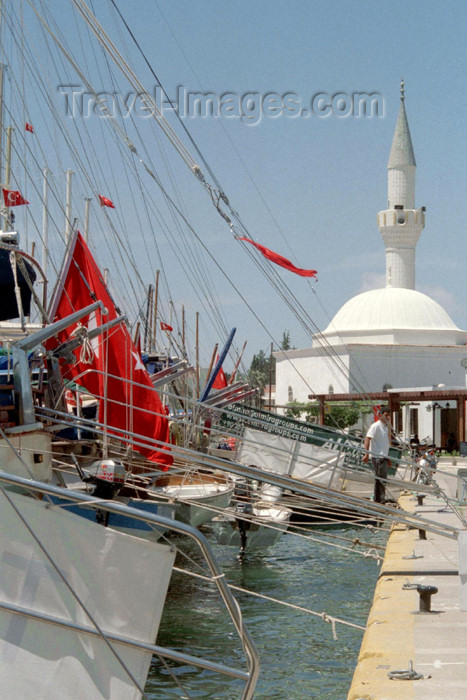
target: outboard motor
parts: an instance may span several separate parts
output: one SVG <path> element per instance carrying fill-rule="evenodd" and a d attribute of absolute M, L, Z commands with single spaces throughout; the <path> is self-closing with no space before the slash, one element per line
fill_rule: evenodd
<path fill-rule="evenodd" d="M 241 546 L 240 553 L 244 554 L 247 542 L 247 532 L 251 526 L 251 521 L 240 518 L 240 514 L 251 515 L 253 512 L 251 501 L 252 496 L 250 483 L 247 481 L 237 481 L 234 490 L 234 496 L 237 500 L 235 507 L 235 518 L 237 523 L 241 541 Z"/>
<path fill-rule="evenodd" d="M 103 459 L 92 463 L 90 469 L 95 470 L 95 473 L 88 476 L 81 475 L 83 482 L 91 484 L 95 486 L 92 496 L 106 500 L 112 500 L 118 493 L 125 484 L 126 476 L 125 466 L 121 461 L 112 459 Z M 99 524 L 108 525 L 109 515 L 108 511 L 96 509 L 96 520 Z"/>

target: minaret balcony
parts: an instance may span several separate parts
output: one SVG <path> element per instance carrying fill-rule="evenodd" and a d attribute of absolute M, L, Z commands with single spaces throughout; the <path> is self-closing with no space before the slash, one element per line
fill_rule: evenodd
<path fill-rule="evenodd" d="M 425 212 L 421 209 L 400 209 L 392 209 L 379 212 L 377 216 L 378 229 L 397 229 L 400 227 L 413 228 L 421 231 L 425 225 Z"/>

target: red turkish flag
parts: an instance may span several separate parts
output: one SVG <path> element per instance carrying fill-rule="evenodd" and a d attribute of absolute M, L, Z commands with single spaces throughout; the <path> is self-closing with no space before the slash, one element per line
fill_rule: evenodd
<path fill-rule="evenodd" d="M 98 195 L 100 204 L 102 207 L 104 206 L 115 209 L 115 207 L 112 201 L 108 198 L 104 196 L 100 195 Z"/>
<path fill-rule="evenodd" d="M 172 331 L 173 331 L 173 327 L 168 324 L 161 321 L 160 324 L 161 330 Z"/>
<path fill-rule="evenodd" d="M 4 203 L 6 207 L 12 207 L 22 205 L 26 205 L 30 203 L 26 200 L 25 200 L 19 191 L 13 191 L 3 188 Z"/>
<path fill-rule="evenodd" d="M 110 432 L 119 435 L 130 432 L 165 443 L 169 443 L 169 426 L 163 406 L 125 324 L 123 322 L 91 341 L 94 355 L 89 365 L 80 360 L 81 347 L 74 352 L 78 363 L 64 367 L 64 379 L 74 379 L 99 399 L 99 421 L 107 424 Z M 116 318 L 118 314 L 100 271 L 81 234 L 77 233 L 70 249 L 67 268 L 64 272 L 62 286 L 55 297 L 50 314 L 52 320 L 56 321 L 98 300 L 102 301 L 109 313 L 105 316 L 98 310 L 80 321 L 90 330 Z M 173 462 L 168 445 L 144 447 L 134 445 L 136 449 L 149 459 L 162 465 L 161 469 L 167 469 Z M 68 329 L 49 342 L 48 350 L 69 339 L 76 326 Z"/>
<path fill-rule="evenodd" d="M 305 277 L 316 277 L 318 271 L 298 268 L 289 260 L 260 244 L 248 238 L 243 237 L 239 237 L 240 240 L 250 243 L 263 253 L 265 257 L 276 264 L 298 275 Z"/>
<path fill-rule="evenodd" d="M 212 385 L 213 390 L 214 389 L 222 389 L 226 387 L 227 387 L 227 382 L 222 366 L 221 366 L 218 372 Z M 220 359 L 218 354 L 216 362 Z"/>
<path fill-rule="evenodd" d="M 28 123 L 26 123 L 25 126 L 25 130 L 31 133 L 34 133 L 34 128 L 32 124 Z"/>

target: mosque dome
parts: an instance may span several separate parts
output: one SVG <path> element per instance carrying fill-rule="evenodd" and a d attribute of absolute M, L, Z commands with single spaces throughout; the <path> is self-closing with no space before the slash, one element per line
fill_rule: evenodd
<path fill-rule="evenodd" d="M 445 310 L 436 302 L 426 295 L 412 289 L 393 287 L 380 288 L 357 295 L 344 304 L 334 317 L 322 335 L 333 344 L 347 343 L 396 344 L 439 345 L 464 345 L 467 341 L 467 333 L 458 329 Z"/>

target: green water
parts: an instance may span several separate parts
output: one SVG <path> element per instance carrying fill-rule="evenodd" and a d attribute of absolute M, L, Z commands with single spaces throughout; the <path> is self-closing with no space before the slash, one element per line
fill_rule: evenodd
<path fill-rule="evenodd" d="M 261 662 L 261 670 L 255 696 L 258 700 L 346 700 L 364 632 L 337 624 L 338 640 L 334 641 L 331 625 L 316 617 L 234 591 L 242 610 L 243 617 L 259 651 Z M 289 535 L 283 536 L 275 546 L 263 551 L 249 551 L 241 562 L 234 548 L 217 546 L 210 535 L 206 532 L 229 583 L 355 623 L 365 626 L 379 569 L 375 560 Z M 158 644 L 244 669 L 243 655 L 234 629 L 213 586 L 187 576 L 174 573 L 158 637 Z M 240 698 L 243 685 L 240 681 L 207 671 L 169 663 L 186 694 L 176 685 L 172 677 L 159 661 L 154 660 L 145 691 L 151 700 L 166 698 L 198 698 L 232 700 Z M 387 534 L 359 528 L 341 528 L 330 532 L 384 545 Z M 201 561 L 195 547 L 181 538 L 173 541 L 197 562 Z M 186 566 L 178 556 L 176 566 Z M 192 562 L 189 568 L 197 570 Z"/>

